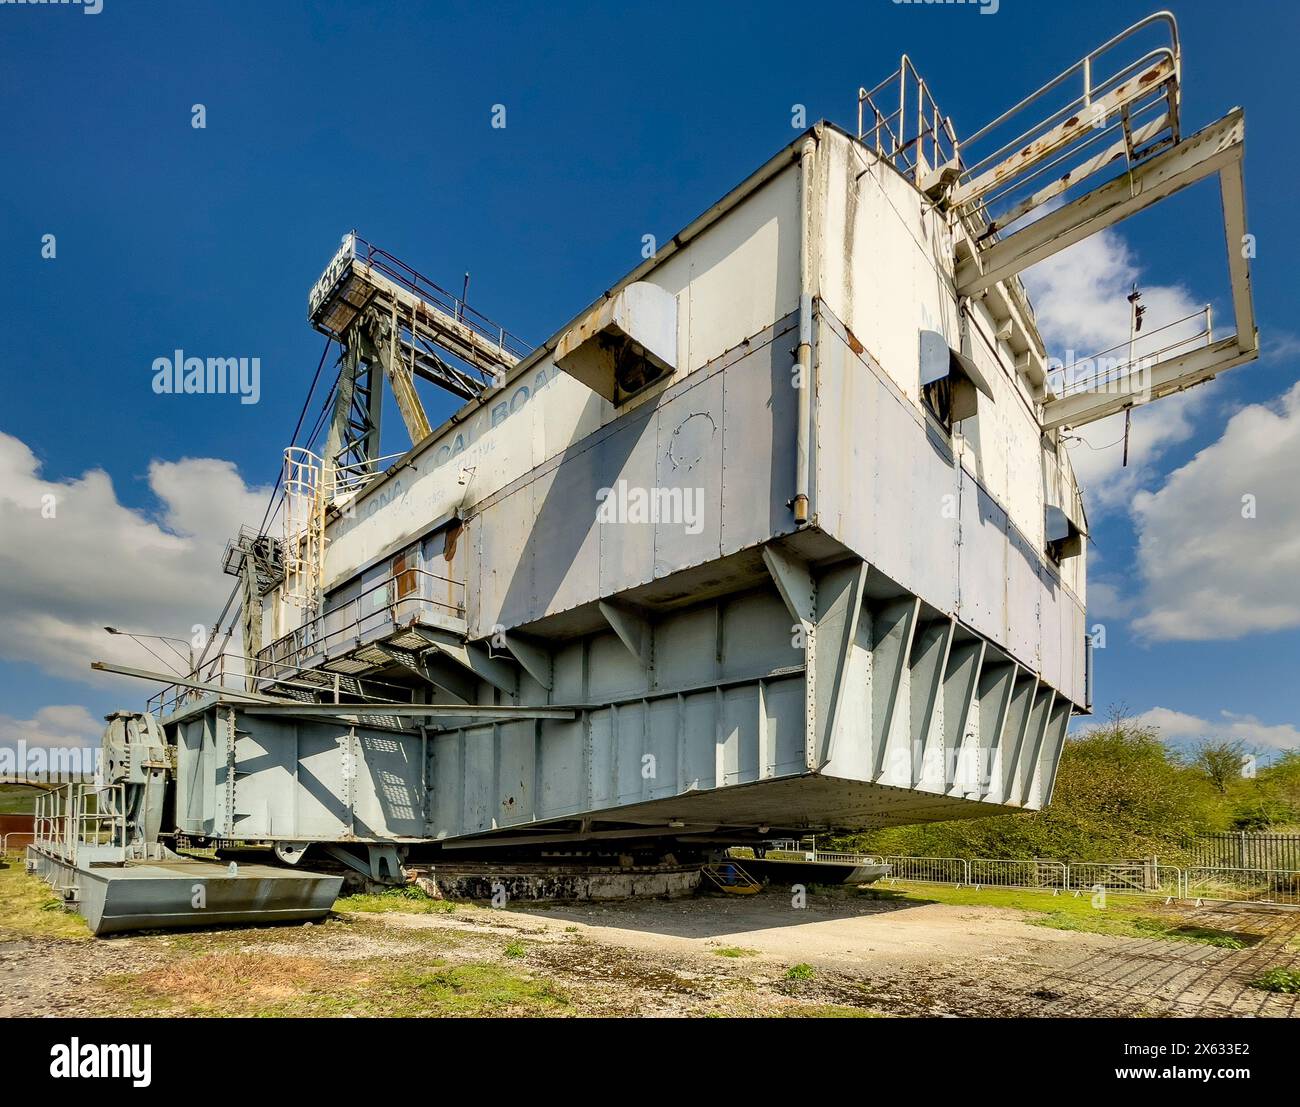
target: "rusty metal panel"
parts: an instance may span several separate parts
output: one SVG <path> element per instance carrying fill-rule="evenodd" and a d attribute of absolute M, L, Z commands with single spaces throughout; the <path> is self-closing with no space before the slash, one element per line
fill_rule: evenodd
<path fill-rule="evenodd" d="M 471 624 L 473 636 L 487 636 L 497 624 L 511 626 L 529 619 L 532 611 L 531 558 L 533 552 L 530 540 L 535 518 L 531 489 L 526 487 L 496 501 L 491 509 L 476 517 L 477 547 L 480 554 L 478 599 L 476 616 Z"/>
<path fill-rule="evenodd" d="M 584 810 L 586 798 L 584 752 L 586 723 L 582 720 L 572 721 L 543 720 L 540 740 L 537 744 L 538 795 L 537 818 L 552 818 Z"/>
<path fill-rule="evenodd" d="M 960 505 L 956 468 L 946 444 L 928 427 L 920 413 L 883 380 L 871 364 L 862 361 L 832 324 L 819 328 L 819 352 L 822 356 L 817 398 L 817 487 L 815 506 L 820 523 L 873 566 L 938 609 L 948 612 L 955 610 L 957 585 L 957 528 Z"/>
<path fill-rule="evenodd" d="M 492 829 L 495 824 L 496 806 L 493 782 L 496 768 L 494 730 L 491 725 L 468 728 L 461 732 L 464 736 L 462 755 L 464 763 L 464 776 L 461 783 L 463 812 L 461 830 L 464 834 Z"/>
<path fill-rule="evenodd" d="M 718 725 L 718 697 L 714 689 L 683 695 L 683 731 L 685 742 L 679 754 L 681 767 L 681 790 L 706 789 L 714 787 L 717 780 L 717 766 L 715 752 L 715 737 Z"/>
<path fill-rule="evenodd" d="M 589 808 L 614 807 L 618 803 L 616 791 L 617 749 L 616 708 L 611 707 L 591 712 L 588 716 L 589 724 L 588 744 L 589 758 Z"/>
<path fill-rule="evenodd" d="M 644 780 L 642 776 L 643 763 L 642 758 L 646 751 L 648 719 L 647 706 L 644 701 L 635 700 L 619 704 L 615 710 L 616 730 L 616 762 L 614 776 L 615 791 L 618 803 L 629 803 L 643 798 Z"/>
<path fill-rule="evenodd" d="M 683 706 L 679 695 L 670 695 L 649 702 L 646 723 L 646 743 L 642 755 L 650 760 L 637 761 L 640 778 L 640 798 L 653 799 L 677 794 L 682 785 L 679 778 L 678 751 L 683 732 L 682 725 Z"/>
<path fill-rule="evenodd" d="M 759 779 L 759 726 L 760 712 L 756 686 L 747 685 L 727 689 L 721 694 L 722 719 L 719 753 L 723 784 L 732 785 L 751 782 Z"/>
<path fill-rule="evenodd" d="M 615 634 L 611 632 L 596 635 L 587 640 L 588 658 L 587 662 L 588 684 L 586 695 L 590 702 L 604 703 L 644 693 L 648 690 L 650 675 L 648 671 Z"/>
<path fill-rule="evenodd" d="M 1005 646 L 1011 655 L 1037 673 L 1041 670 L 1040 629 L 1039 616 L 1040 584 L 1038 576 L 1039 559 L 1036 551 L 1015 528 L 1011 526 L 1008 536 L 1007 559 L 1007 578 L 1008 634 Z"/>
<path fill-rule="evenodd" d="M 429 822 L 427 832 L 431 837 L 440 838 L 459 834 L 463 822 L 462 787 L 465 769 L 463 756 L 464 736 L 460 730 L 431 736 L 428 743 Z"/>

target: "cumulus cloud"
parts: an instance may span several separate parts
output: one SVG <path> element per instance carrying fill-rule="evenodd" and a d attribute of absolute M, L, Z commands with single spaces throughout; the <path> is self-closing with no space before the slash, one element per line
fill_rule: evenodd
<path fill-rule="evenodd" d="M 84 707 L 77 705 L 53 705 L 39 709 L 32 718 L 20 719 L 0 713 L 0 746 L 16 748 L 20 740 L 25 741 L 28 747 L 40 747 L 50 749 L 97 746 L 105 726 L 104 721 L 93 716 Z"/>
<path fill-rule="evenodd" d="M 1080 242 L 1028 270 L 1023 278 L 1033 300 L 1038 324 L 1050 354 L 1068 365 L 1109 350 L 1111 357 L 1126 358 L 1131 312 L 1126 298 L 1134 282 L 1139 283 L 1147 315 L 1134 352 L 1141 359 L 1172 343 L 1188 341 L 1202 327 L 1198 319 L 1161 329 L 1199 311 L 1204 306 L 1181 286 L 1140 283 L 1141 272 L 1125 239 L 1109 229 Z M 1068 432 L 1071 463 L 1095 515 L 1126 507 L 1135 492 L 1154 476 L 1156 464 L 1168 448 L 1190 438 L 1197 413 L 1204 407 L 1214 386 L 1210 383 L 1132 410 L 1129 467 L 1122 467 L 1123 413 Z"/>
<path fill-rule="evenodd" d="M 242 524 L 260 523 L 269 489 L 247 487 L 231 462 L 207 458 L 152 462 L 147 482 L 158 503 L 152 514 L 120 504 L 110 476 L 102 470 L 91 470 L 74 479 L 54 481 L 42 477 L 40 461 L 20 438 L 0 433 L 0 625 L 0 659 L 29 662 L 54 675 L 90 681 L 89 662 L 96 657 L 158 670 L 162 665 L 128 638 L 108 636 L 103 626 L 191 639 L 193 626 L 212 623 L 234 582 L 220 570 L 220 552 Z M 169 656 L 166 645 L 150 643 L 164 658 Z"/>
<path fill-rule="evenodd" d="M 1208 720 L 1164 707 L 1155 707 L 1135 717 L 1132 721 L 1137 725 L 1157 727 L 1165 740 L 1180 741 L 1203 739 L 1220 740 L 1240 740 L 1249 748 L 1285 751 L 1300 749 L 1300 729 L 1291 724 L 1264 724 L 1254 716 L 1222 711 L 1218 720 Z"/>
<path fill-rule="evenodd" d="M 1137 494 L 1132 507 L 1138 535 L 1137 560 L 1142 576 L 1144 613 L 1133 621 L 1135 632 L 1151 640 L 1235 639 L 1250 633 L 1276 631 L 1300 626 L 1300 518 L 1296 481 L 1300 468 L 1300 387 L 1298 383 L 1273 404 L 1252 404 L 1234 413 L 1221 437 L 1167 477 L 1157 490 Z"/>

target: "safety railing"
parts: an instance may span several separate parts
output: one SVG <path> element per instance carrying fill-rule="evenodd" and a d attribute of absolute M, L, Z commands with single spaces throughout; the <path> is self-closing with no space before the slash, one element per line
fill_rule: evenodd
<path fill-rule="evenodd" d="M 1099 46 L 960 143 L 959 175 L 952 193 L 954 205 L 966 214 L 1001 204 L 1011 205 L 1000 213 L 996 225 L 1003 226 L 1111 165 L 1116 151 L 1104 144 L 1118 140 L 1127 158 L 1145 157 L 1181 139 L 1180 104 L 1181 52 L 1176 22 L 1169 12 L 1158 12 L 1137 22 Z M 1036 188 L 1037 181 L 1051 182 Z"/>
<path fill-rule="evenodd" d="M 886 883 L 902 882 L 997 888 L 1003 887 L 1082 895 L 1103 891 L 1107 894 L 1176 900 L 1241 902 L 1300 907 L 1300 870 L 1229 867 L 1182 867 L 1160 863 L 1156 858 L 1124 861 L 1064 863 L 1059 861 L 884 855 L 881 860 L 891 868 Z"/>
<path fill-rule="evenodd" d="M 922 883 L 942 883 L 959 885 L 968 885 L 970 881 L 969 861 L 958 858 L 928 857 L 915 857 L 899 855 L 884 855 L 883 862 L 891 866 L 890 881 L 908 881 Z"/>
<path fill-rule="evenodd" d="M 1097 174 L 1144 159 L 1180 141 L 1181 52 L 1176 22 L 1169 12 L 1159 12 L 1142 19 L 1090 52 L 985 126 L 961 140 L 907 54 L 902 57 L 899 68 L 872 89 L 858 89 L 858 139 L 924 191 L 948 204 L 979 242 L 996 241 L 1000 231 Z"/>
<path fill-rule="evenodd" d="M 408 568 L 374 583 L 349 601 L 314 618 L 274 642 L 259 653 L 255 673 L 259 676 L 275 676 L 282 667 L 301 669 L 300 663 L 304 660 L 329 654 L 342 643 L 361 644 L 388 631 L 417 621 L 420 615 L 432 612 L 455 618 L 464 618 L 464 583 L 418 568 Z"/>
<path fill-rule="evenodd" d="M 917 186 L 929 170 L 957 159 L 959 147 L 950 117 L 943 115 L 928 88 L 908 56 L 903 54 L 898 69 L 872 89 L 860 88 L 858 95 L 858 137 Z M 898 105 L 894 107 L 892 98 L 896 92 Z"/>
<path fill-rule="evenodd" d="M 99 786 L 79 784 L 71 784 L 57 790 L 43 793 L 37 800 L 32 843 L 36 848 L 72 865 L 88 852 L 98 860 L 125 861 L 127 848 L 126 829 L 125 784 Z"/>
<path fill-rule="evenodd" d="M 1064 890 L 1067 886 L 1067 868 L 1064 863 L 1052 861 L 1003 859 L 970 859 L 968 883 L 978 887 L 988 886 L 1051 890 Z"/>
<path fill-rule="evenodd" d="M 1300 870 L 1260 869 L 1225 867 L 1198 867 L 1188 867 L 1184 872 L 1182 898 L 1197 900 L 1218 900 L 1292 906 L 1300 906 Z"/>
<path fill-rule="evenodd" d="M 283 525 L 284 597 L 291 604 L 311 611 L 319 610 L 322 589 L 326 542 L 325 519 L 327 505 L 326 470 L 321 458 L 303 447 L 289 446 L 284 453 L 282 520 Z"/>
<path fill-rule="evenodd" d="M 1071 863 L 1067 868 L 1069 890 L 1079 893 L 1092 893 L 1103 891 L 1107 894 L 1141 896 L 1167 899 L 1182 898 L 1183 872 L 1179 867 L 1161 864 L 1153 859 L 1129 862 Z"/>
<path fill-rule="evenodd" d="M 1085 358 L 1052 367 L 1047 374 L 1049 391 L 1058 399 L 1082 393 L 1102 393 L 1137 392 L 1152 369 L 1164 361 L 1209 345 L 1213 342 L 1213 307 L 1208 304 L 1201 309 L 1138 335 L 1133 343 L 1123 342 Z"/>
<path fill-rule="evenodd" d="M 765 849 L 763 859 L 774 860 L 832 864 L 863 864 L 880 863 L 878 857 L 842 851 L 829 851 L 810 849 L 781 847 Z"/>
<path fill-rule="evenodd" d="M 19 831 L 12 831 L 0 837 L 0 857 L 9 858 L 19 856 L 27 847 L 35 842 L 35 832 Z"/>
<path fill-rule="evenodd" d="M 521 360 L 531 352 L 531 347 L 524 341 L 466 304 L 463 299 L 447 291 L 403 261 L 353 233 L 353 257 L 447 315 L 516 360 Z"/>

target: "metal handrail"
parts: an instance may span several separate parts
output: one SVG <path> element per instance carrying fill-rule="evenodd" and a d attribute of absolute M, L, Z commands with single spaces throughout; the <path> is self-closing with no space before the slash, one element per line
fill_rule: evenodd
<path fill-rule="evenodd" d="M 1084 80 L 1084 93 L 1071 104 L 1078 106 L 1086 106 L 1099 89 L 1109 88 L 1115 81 L 1114 76 L 1096 85 L 1092 80 L 1092 67 L 1096 60 L 1102 55 L 1146 28 L 1157 23 L 1168 25 L 1171 41 L 1170 46 L 1148 52 L 1144 60 L 1156 55 L 1168 56 L 1173 63 L 1176 88 L 1181 86 L 1181 51 L 1176 18 L 1166 9 L 1141 19 L 1089 53 L 965 140 L 963 145 L 970 146 L 993 131 L 1002 124 L 1050 92 L 1077 73 L 1082 73 Z M 1014 140 L 1002 148 L 1002 152 L 1016 144 Z M 1171 106 L 1176 113 L 1178 106 L 1176 101 Z M 1020 138 L 1031 133 L 1032 129 Z"/>
<path fill-rule="evenodd" d="M 943 114 L 909 56 L 904 53 L 896 70 L 872 89 L 858 88 L 858 139 L 865 144 L 874 142 L 876 153 L 920 188 L 941 184 L 953 189 L 948 198 L 970 237 L 982 243 L 999 241 L 999 231 L 1078 182 L 1102 170 L 1110 162 L 1100 154 L 1080 163 L 1079 157 L 1121 127 L 1133 155 L 1145 158 L 1180 138 L 1181 47 L 1174 15 L 1163 10 L 1141 19 L 1090 52 L 967 138 L 958 139 L 950 117 Z M 996 148 L 970 157 L 980 144 L 1009 133 L 1008 125 L 1076 78 L 1082 82 L 1080 92 L 1011 138 L 996 138 Z M 1116 68 L 1098 78 L 1097 69 L 1117 47 L 1154 27 L 1167 29 L 1168 39 L 1135 59 L 1115 61 Z M 1096 127 L 1066 127 L 1099 98 L 1117 96 L 1123 107 L 1115 123 L 1104 119 Z M 1147 72 L 1152 65 L 1168 68 L 1164 79 L 1147 87 L 1140 81 L 1120 94 L 1119 89 Z M 1036 141 L 1064 128 L 1068 131 L 1054 139 L 1036 158 L 1032 152 Z M 1027 185 L 1047 175 L 1054 181 L 1038 194 L 1026 195 Z M 1011 208 L 996 218 L 989 208 L 994 201 L 1010 201 Z M 935 176 L 934 169 L 955 169 L 955 180 Z M 880 102 L 896 87 L 897 107 Z M 1152 109 L 1167 105 L 1166 114 L 1145 121 Z"/>
<path fill-rule="evenodd" d="M 899 68 L 870 90 L 860 87 L 858 95 L 858 140 L 863 141 L 869 128 L 874 137 L 875 149 L 915 183 L 927 138 L 931 143 L 932 158 L 927 165 L 932 168 L 957 158 L 959 149 L 951 118 L 942 114 L 927 85 L 907 54 L 902 54 Z M 878 105 L 875 99 L 896 82 L 898 89 L 898 108 L 886 114 Z M 916 131 L 908 138 L 908 88 L 915 84 Z M 874 118 L 870 128 L 865 127 L 864 106 L 869 107 Z M 888 150 L 881 144 L 882 133 L 890 141 Z M 914 147 L 917 157 L 910 155 Z"/>
<path fill-rule="evenodd" d="M 1146 17 L 1111 38 L 961 142 L 956 194 L 961 214 L 992 225 L 1004 225 L 1032 210 L 1044 197 L 1029 197 L 997 220 L 989 219 L 988 205 L 1023 189 L 1027 183 L 1049 171 L 1040 158 L 1029 156 L 1038 141 L 1080 119 L 1095 102 L 1138 80 L 1134 89 L 1125 95 L 1119 122 L 1100 127 L 1077 126 L 1061 141 L 1062 153 L 1048 158 L 1053 178 L 1069 182 L 1070 173 L 1059 170 L 1064 159 L 1076 159 L 1101 134 L 1125 127 L 1127 140 L 1142 146 L 1143 157 L 1180 138 L 1181 51 L 1176 22 L 1167 10 Z M 1073 79 L 1082 79 L 1081 92 L 1013 136 L 997 139 L 998 146 L 972 159 L 970 152 L 992 136 L 1006 134 L 1006 125 Z M 1099 80 L 1094 72 L 1098 62 L 1116 47 L 1156 25 L 1168 30 L 1168 41 L 1123 64 Z M 1133 123 L 1153 107 L 1166 106 L 1166 115 L 1143 126 L 1148 132 L 1138 144 Z M 1169 74 L 1160 82 L 1144 87 L 1140 77 L 1165 64 Z M 1094 165 L 1079 181 L 1104 167 Z M 1027 162 L 1022 169 L 1011 164 L 1016 160 Z M 1047 190 L 1054 196 L 1060 189 Z"/>
<path fill-rule="evenodd" d="M 33 846 L 72 865 L 76 865 L 83 846 L 95 848 L 114 847 L 120 850 L 120 860 L 125 861 L 127 848 L 125 783 L 102 785 L 70 784 L 61 789 L 38 795 L 33 830 Z"/>
<path fill-rule="evenodd" d="M 1203 320 L 1203 325 L 1194 333 L 1171 341 L 1113 365 L 1100 366 L 1087 376 L 1065 382 L 1064 377 L 1069 366 L 1054 367 L 1048 372 L 1049 383 L 1053 376 L 1062 377 L 1062 388 L 1052 390 L 1058 399 L 1081 393 L 1094 391 L 1127 377 L 1144 366 L 1154 367 L 1165 357 L 1177 351 L 1209 345 L 1213 340 L 1213 305 L 1207 304 L 1203 308 L 1140 335 L 1138 340 L 1145 343 L 1149 338 L 1198 319 Z M 1073 364 L 1098 362 L 1121 350 L 1127 351 L 1129 343 L 1125 341 L 1081 359 Z"/>
<path fill-rule="evenodd" d="M 411 266 L 353 232 L 353 256 L 371 268 L 389 278 L 421 299 L 449 315 L 484 339 L 496 343 L 498 350 L 520 361 L 532 351 L 531 346 L 429 279 Z"/>
<path fill-rule="evenodd" d="M 330 643 L 335 639 L 358 638 L 361 625 L 387 609 L 388 618 L 380 621 L 396 624 L 400 621 L 399 609 L 408 604 L 417 608 L 430 605 L 443 609 L 458 619 L 464 616 L 464 583 L 416 567 L 412 567 L 378 581 L 341 606 L 324 612 L 286 634 L 258 653 L 258 664 L 284 664 L 289 657 L 300 658 L 327 651 Z M 361 602 L 378 591 L 389 589 L 399 578 L 408 574 L 453 586 L 453 592 L 458 591 L 462 599 L 456 603 L 439 600 L 420 591 L 397 598 L 394 588 L 393 597 L 386 605 L 362 613 Z M 328 620 L 336 620 L 351 607 L 354 616 L 342 625 L 323 634 L 319 633 Z"/>
<path fill-rule="evenodd" d="M 294 679 L 299 675 L 320 670 L 297 662 L 328 650 L 339 640 L 358 639 L 368 623 L 398 626 L 408 610 L 412 618 L 428 607 L 439 608 L 455 618 L 464 618 L 464 583 L 418 567 L 412 567 L 379 580 L 340 607 L 323 612 L 263 648 L 255 658 L 225 650 L 186 675 L 189 679 L 225 687 L 228 683 L 233 691 L 245 691 L 248 665 L 257 679 L 312 691 L 323 690 L 319 683 Z M 166 686 L 147 700 L 146 711 L 160 717 L 191 701 L 211 693 L 175 684 Z M 433 588 L 418 587 L 416 592 L 397 598 L 395 581 L 411 573 L 424 585 L 425 580 L 449 587 L 460 600 L 444 601 L 432 595 Z M 393 599 L 364 612 L 363 603 L 377 592 L 391 588 Z M 342 624 L 321 634 L 321 630 L 351 608 L 351 618 L 344 616 Z"/>

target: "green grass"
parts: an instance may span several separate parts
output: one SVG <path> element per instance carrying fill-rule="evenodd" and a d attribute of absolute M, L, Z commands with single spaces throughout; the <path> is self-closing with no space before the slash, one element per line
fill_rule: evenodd
<path fill-rule="evenodd" d="M 340 897 L 335 904 L 334 911 L 342 913 L 351 912 L 374 913 L 450 913 L 468 905 L 448 900 L 431 898 L 415 885 L 406 885 L 376 893 L 364 893 Z"/>
<path fill-rule="evenodd" d="M 1270 992 L 1292 994 L 1300 994 L 1300 970 L 1281 968 L 1274 968 L 1249 983 L 1251 987 Z"/>
<path fill-rule="evenodd" d="M 1151 915 L 1151 901 L 1121 900 L 1115 896 L 1108 897 L 1105 908 L 1094 908 L 1090 896 L 1057 895 L 1021 889 L 956 887 L 945 885 L 909 885 L 905 887 L 865 888 L 858 894 L 873 898 L 923 903 L 938 902 L 952 905 L 993 907 L 1025 912 L 1027 923 L 1052 929 L 1127 937 L 1155 938 L 1172 941 L 1189 941 L 1230 949 L 1244 949 L 1260 941 L 1259 935 L 1221 930 L 1200 926 L 1176 914 Z"/>
<path fill-rule="evenodd" d="M 849 1006 L 832 1004 L 801 1004 L 785 1009 L 779 1016 L 785 1018 L 879 1018 L 886 1017 L 879 1012 Z"/>
<path fill-rule="evenodd" d="M 744 947 L 732 946 L 716 947 L 711 951 L 716 955 L 729 958 L 741 958 L 755 956 L 760 952 L 757 950 Z"/>
<path fill-rule="evenodd" d="M 507 957 L 516 958 L 521 958 L 525 956 L 527 951 L 525 944 L 520 941 L 512 941 L 505 946 L 504 952 Z"/>
<path fill-rule="evenodd" d="M 172 1014 L 207 1017 L 378 1017 L 499 1016 L 520 1017 L 564 1013 L 571 1000 L 553 984 L 484 962 L 449 966 L 441 957 L 395 964 L 389 957 L 340 962 L 323 958 L 242 951 L 176 958 L 143 972 L 108 976 L 103 983 L 138 1014 Z"/>
<path fill-rule="evenodd" d="M 815 975 L 815 971 L 811 965 L 804 963 L 799 963 L 787 969 L 784 975 L 786 980 L 797 981 L 807 981 L 812 979 Z"/>
<path fill-rule="evenodd" d="M 568 997 L 551 982 L 516 975 L 491 963 L 461 965 L 432 972 L 415 972 L 395 977 L 390 983 L 405 999 L 404 1008 L 397 1013 L 417 1015 L 440 1014 L 463 1016 L 481 1016 L 551 1014 L 570 1005 Z"/>
<path fill-rule="evenodd" d="M 13 815 L 29 815 L 33 814 L 39 790 L 30 786 L 10 784 L 2 784 L 0 788 L 0 814 Z"/>
<path fill-rule="evenodd" d="M 12 861 L 6 866 L 0 866 L 0 931 L 35 937 L 76 939 L 88 939 L 91 935 L 81 916 L 65 909 L 46 883 L 37 877 L 27 875 L 21 861 Z"/>

